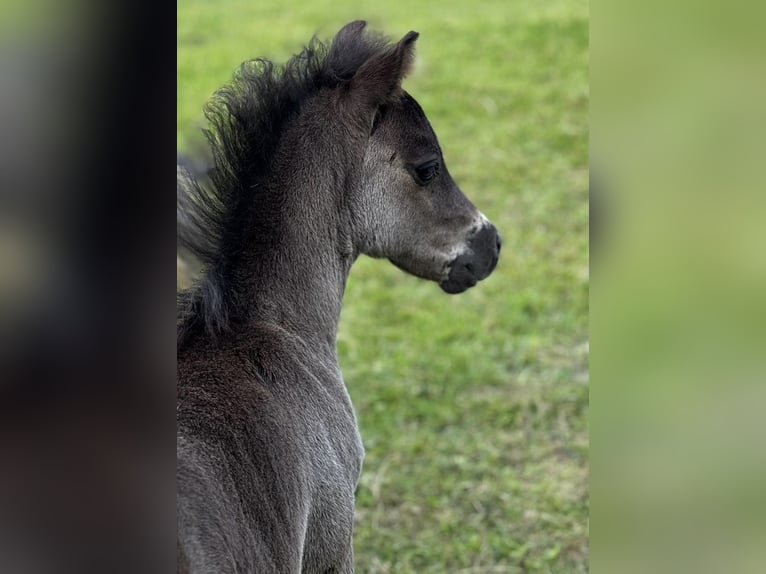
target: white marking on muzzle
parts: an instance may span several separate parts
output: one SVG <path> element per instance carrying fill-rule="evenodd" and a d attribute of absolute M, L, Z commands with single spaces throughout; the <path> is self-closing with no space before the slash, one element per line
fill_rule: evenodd
<path fill-rule="evenodd" d="M 478 216 L 476 220 L 480 228 L 481 227 L 489 227 L 491 224 L 490 220 L 481 212 L 477 211 Z"/>

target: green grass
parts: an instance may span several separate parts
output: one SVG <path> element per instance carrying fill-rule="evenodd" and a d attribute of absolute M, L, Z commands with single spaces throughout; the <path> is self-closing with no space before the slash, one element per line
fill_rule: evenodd
<path fill-rule="evenodd" d="M 342 369 L 356 408 L 367 453 L 357 497 L 355 548 L 358 573 L 586 573 L 588 541 L 588 101 L 588 6 L 586 0 L 541 2 L 534 0 L 446 3 L 442 0 L 372 2 L 368 0 L 341 3 L 336 0 L 265 2 L 237 0 L 184 0 L 178 3 L 178 148 L 195 146 L 204 102 L 246 57 L 263 56 L 282 61 L 298 50 L 314 32 L 327 39 L 345 22 L 359 17 L 396 38 L 413 29 L 420 32 L 417 65 L 405 86 L 422 105 L 438 134 L 450 170 L 465 193 L 500 229 L 505 242 L 499 266 L 491 277 L 463 295 L 447 296 L 434 284 L 411 278 L 384 261 L 360 260 L 352 272 L 347 289 L 338 343 Z"/>

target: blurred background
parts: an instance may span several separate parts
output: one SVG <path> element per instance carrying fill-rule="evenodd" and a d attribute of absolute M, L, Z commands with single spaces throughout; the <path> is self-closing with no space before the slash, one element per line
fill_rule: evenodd
<path fill-rule="evenodd" d="M 162 14 L 144 12 L 140 4 L 83 0 L 12 0 L 0 3 L 0 572 L 28 574 L 172 571 L 175 558 L 174 323 L 175 280 L 173 270 L 175 235 L 173 195 L 175 20 L 163 21 Z"/>
<path fill-rule="evenodd" d="M 263 56 L 281 64 L 315 35 L 327 41 L 346 22 L 361 18 L 396 40 L 412 29 L 419 32 L 415 69 L 403 86 L 420 102 L 440 141 L 448 167 L 463 191 L 497 226 L 505 240 L 500 263 L 490 278 L 460 296 L 447 296 L 435 284 L 410 277 L 384 261 L 361 258 L 354 267 L 348 283 L 338 341 L 341 366 L 356 410 L 367 455 L 357 494 L 355 537 L 356 568 L 359 573 L 442 573 L 587 572 L 588 557 L 588 189 L 588 7 L 586 1 L 450 2 L 427 0 L 414 4 L 398 0 L 388 2 L 179 0 L 177 17 L 177 139 L 179 154 L 194 157 L 202 148 L 203 104 L 244 59 Z M 179 285 L 187 285 L 194 268 L 180 265 Z"/>
<path fill-rule="evenodd" d="M 766 571 L 766 459 L 764 455 L 766 280 L 766 179 L 764 175 L 766 112 L 765 40 L 762 30 L 766 5 L 753 2 L 682 1 L 670 3 L 652 0 L 645 2 L 616 1 L 593 6 L 591 25 L 591 154 L 596 212 L 590 323 L 593 346 L 591 415 L 592 565 L 594 572 L 647 573 L 753 573 Z"/>

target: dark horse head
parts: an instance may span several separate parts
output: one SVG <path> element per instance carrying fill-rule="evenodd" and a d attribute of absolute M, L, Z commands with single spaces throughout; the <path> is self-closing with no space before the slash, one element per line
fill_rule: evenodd
<path fill-rule="evenodd" d="M 410 66 L 417 33 L 411 31 L 386 54 L 389 78 L 365 73 L 361 68 L 350 85 L 370 83 L 370 93 L 381 90 L 374 84 L 387 81 L 393 85 L 384 100 L 375 101 L 367 116 L 370 126 L 370 135 L 366 146 L 362 176 L 357 186 L 349 192 L 349 205 L 356 218 L 356 241 L 362 253 L 375 257 L 386 257 L 403 270 L 419 277 L 435 281 L 448 293 L 460 293 L 487 277 L 496 266 L 501 245 L 501 237 L 489 220 L 470 202 L 450 175 L 436 136 L 423 111 L 413 97 L 397 87 Z M 341 45 L 348 37 L 361 32 L 363 23 L 352 23 L 342 30 L 334 42 Z"/>

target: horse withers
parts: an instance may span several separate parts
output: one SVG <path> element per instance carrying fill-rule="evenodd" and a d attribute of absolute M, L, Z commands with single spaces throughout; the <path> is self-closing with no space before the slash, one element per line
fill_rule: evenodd
<path fill-rule="evenodd" d="M 344 26 L 328 46 L 314 40 L 280 69 L 261 59 L 244 63 L 230 84 L 218 91 L 206 109 L 214 164 L 204 185 L 185 174 L 178 184 L 179 243 L 204 263 L 204 271 L 192 288 L 179 294 L 177 440 L 178 572 L 307 573 L 353 573 L 352 533 L 355 492 L 364 454 L 354 412 L 336 358 L 336 336 L 344 288 L 351 266 L 360 254 L 388 259 L 404 271 L 435 282 L 447 293 L 462 293 L 494 270 L 501 246 L 499 233 L 463 194 L 449 174 L 436 137 L 420 106 L 400 85 L 412 63 L 417 32 L 409 32 L 396 44 L 367 31 L 361 20 Z"/>

